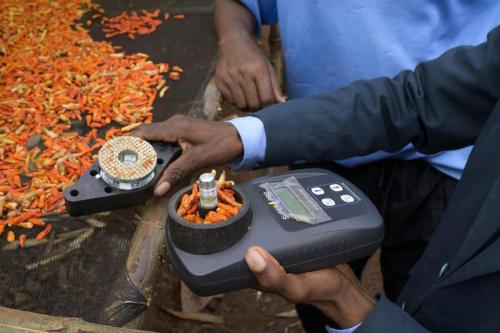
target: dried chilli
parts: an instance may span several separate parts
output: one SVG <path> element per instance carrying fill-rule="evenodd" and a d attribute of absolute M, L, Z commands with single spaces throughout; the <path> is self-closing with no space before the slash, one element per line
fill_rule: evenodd
<path fill-rule="evenodd" d="M 119 15 L 110 18 L 104 17 L 102 19 L 103 31 L 107 39 L 119 35 L 126 34 L 129 39 L 135 39 L 137 35 L 148 35 L 155 31 L 162 22 L 160 18 L 160 10 L 158 9 L 153 12 L 150 12 L 146 10 L 142 10 L 142 15 L 138 14 L 137 11 L 133 11 L 129 15 L 125 10 Z M 163 18 L 165 22 L 169 19 L 170 14 L 165 12 Z M 174 16 L 175 20 L 183 19 L 185 15 L 178 15 Z"/>
<path fill-rule="evenodd" d="M 116 135 L 121 135 L 142 123 L 152 123 L 152 105 L 159 91 L 165 91 L 169 88 L 162 74 L 168 73 L 170 67 L 166 63 L 154 64 L 146 54 L 139 53 L 128 55 L 117 51 L 118 46 L 92 40 L 86 27 L 77 21 L 87 12 L 93 10 L 99 12 L 91 18 L 96 19 L 104 12 L 90 0 L 35 0 L 31 1 L 1 0 L 0 5 L 0 236 L 7 227 L 37 228 L 46 227 L 35 239 L 42 239 L 50 233 L 51 226 L 40 219 L 42 215 L 51 212 L 64 212 L 63 191 L 65 187 L 75 182 L 95 160 L 98 149 L 109 139 Z M 145 14 L 149 29 L 156 28 L 159 11 Z M 78 133 L 71 128 L 75 122 L 84 122 L 91 130 L 84 134 Z M 116 123 L 123 129 L 112 127 L 103 135 L 99 136 L 98 129 Z M 6 234 L 9 242 L 15 241 L 15 233 L 10 229 Z M 108 25 L 116 21 L 103 19 Z"/>
<path fill-rule="evenodd" d="M 198 224 L 208 224 L 226 221 L 229 218 L 237 215 L 242 204 L 237 201 L 234 196 L 234 192 L 232 188 L 235 184 L 234 181 L 230 181 L 226 180 L 226 174 L 223 170 L 216 184 L 219 202 L 217 206 L 216 210 L 208 212 L 204 218 L 201 217 L 199 213 L 199 191 L 198 186 L 195 182 L 192 186 L 191 194 L 184 194 L 181 198 L 177 212 L 177 214 L 186 220 Z M 215 177 L 216 171 L 212 170 L 213 177 Z"/>
<path fill-rule="evenodd" d="M 103 30 L 106 34 L 106 38 L 110 38 L 122 34 L 127 34 L 128 38 L 135 39 L 136 35 L 146 35 L 155 31 L 158 25 L 159 25 L 163 22 L 158 18 L 160 14 L 160 10 L 159 9 L 153 12 L 149 12 L 146 10 L 142 10 L 143 16 L 139 15 L 135 10 L 130 15 L 125 11 L 119 15 L 111 18 L 104 17 L 102 18 Z"/>

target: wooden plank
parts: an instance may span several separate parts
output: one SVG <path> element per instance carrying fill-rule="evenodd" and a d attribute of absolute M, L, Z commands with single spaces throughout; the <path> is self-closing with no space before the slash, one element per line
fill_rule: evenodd
<path fill-rule="evenodd" d="M 122 328 L 117 328 L 89 323 L 79 318 L 69 318 L 52 316 L 0 307 L 0 332 L 26 333 L 53 332 L 57 332 L 61 331 L 70 333 L 71 332 L 107 333 L 137 333 L 152 332 L 148 331 Z"/>

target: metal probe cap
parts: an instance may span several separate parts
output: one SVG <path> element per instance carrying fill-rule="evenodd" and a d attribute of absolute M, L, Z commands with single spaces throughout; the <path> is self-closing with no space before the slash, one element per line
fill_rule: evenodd
<path fill-rule="evenodd" d="M 207 209 L 212 209 L 216 208 L 218 203 L 215 177 L 210 173 L 204 173 L 200 175 L 198 182 L 200 197 L 200 207 Z"/>

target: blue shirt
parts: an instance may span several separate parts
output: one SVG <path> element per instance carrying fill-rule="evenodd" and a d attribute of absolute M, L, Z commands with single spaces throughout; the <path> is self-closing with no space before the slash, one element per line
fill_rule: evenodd
<path fill-rule="evenodd" d="M 255 18 L 257 26 L 279 22 L 286 66 L 288 94 L 290 98 L 306 97 L 334 90 L 354 80 L 369 79 L 380 76 L 393 76 L 404 69 L 412 69 L 420 62 L 435 58 L 454 46 L 478 44 L 486 40 L 487 33 L 500 22 L 500 0 L 409 0 L 405 1 L 395 0 L 356 1 L 346 0 L 240 0 L 251 12 Z M 422 158 L 447 175 L 459 180 L 472 147 L 430 155 L 424 155 L 417 152 L 411 144 L 398 153 L 379 152 L 366 156 L 352 158 L 338 162 L 346 166 L 353 166 L 390 157 L 409 159 Z"/>

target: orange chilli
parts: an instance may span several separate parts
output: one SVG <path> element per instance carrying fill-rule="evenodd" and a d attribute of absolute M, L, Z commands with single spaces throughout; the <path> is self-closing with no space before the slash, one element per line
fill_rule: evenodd
<path fill-rule="evenodd" d="M 89 0 L 72 0 L 36 1 L 36 7 L 30 1 L 2 0 L 0 4 L 0 22 L 4 22 L 0 46 L 0 71 L 1 75 L 0 104 L 0 226 L 44 228 L 46 224 L 39 219 L 43 214 L 54 212 L 64 213 L 63 189 L 76 181 L 95 160 L 97 152 L 105 141 L 115 136 L 125 134 L 120 128 L 131 124 L 152 123 L 153 102 L 162 89 L 168 88 L 161 72 L 168 72 L 168 64 L 154 64 L 145 53 L 127 54 L 117 51 L 120 47 L 104 42 L 96 42 L 90 37 L 88 29 L 89 22 L 79 23 L 85 12 L 93 10 L 99 12 L 91 17 L 95 20 L 102 16 L 103 10 Z M 138 26 L 125 33 L 139 34 L 147 31 L 139 28 L 154 29 L 161 23 L 160 10 L 150 12 L 146 11 L 132 16 L 140 17 L 145 26 Z M 127 20 L 123 17 L 118 19 L 101 18 L 113 31 Z M 77 133 L 71 129 L 74 122 L 84 122 L 92 129 L 87 133 Z M 105 127 L 110 129 L 104 134 L 97 131 Z M 16 236 L 12 230 L 8 233 L 9 239 Z M 43 233 L 47 236 L 51 227 L 47 226 Z"/>
<path fill-rule="evenodd" d="M 50 224 L 48 224 L 42 232 L 38 233 L 36 237 L 34 238 L 37 240 L 41 240 L 45 238 L 50 232 L 52 228 L 52 225 Z"/>

